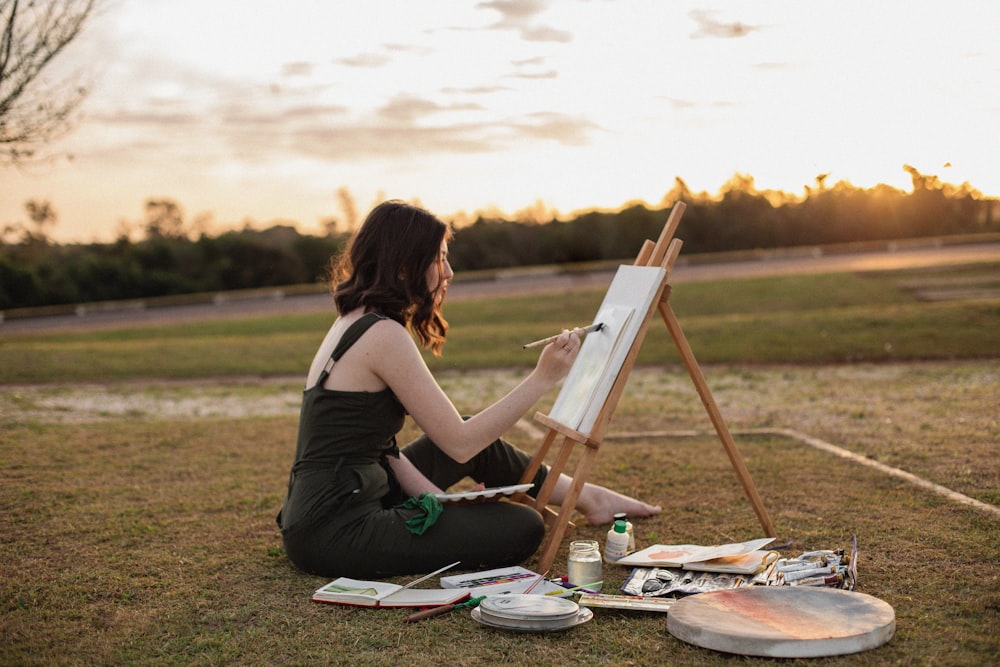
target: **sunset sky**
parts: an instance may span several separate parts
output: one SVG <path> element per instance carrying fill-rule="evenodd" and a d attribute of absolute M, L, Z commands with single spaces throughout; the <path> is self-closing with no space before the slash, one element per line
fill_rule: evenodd
<path fill-rule="evenodd" d="M 821 173 L 865 187 L 883 183 L 910 190 L 904 163 L 955 184 L 967 181 L 988 195 L 1000 195 L 1000 3 L 965 0 L 687 2 L 683 0 L 496 0 L 480 2 L 397 1 L 107 0 L 59 63 L 61 74 L 79 73 L 93 86 L 76 131 L 49 148 L 71 158 L 0 171 L 0 226 L 26 220 L 24 202 L 48 199 L 59 216 L 53 235 L 60 241 L 111 240 L 124 224 L 139 222 L 147 198 L 172 198 L 189 218 L 211 213 L 213 234 L 251 219 L 261 228 L 279 220 L 295 221 L 304 233 L 319 233 L 321 219 L 341 215 L 336 192 L 347 187 L 362 215 L 380 197 L 416 200 L 443 218 L 493 207 L 510 214 L 539 202 L 564 214 L 586 208 L 614 208 L 638 199 L 657 206 L 678 176 L 693 190 L 714 192 L 736 172 L 752 175 L 758 187 L 800 193 Z"/>

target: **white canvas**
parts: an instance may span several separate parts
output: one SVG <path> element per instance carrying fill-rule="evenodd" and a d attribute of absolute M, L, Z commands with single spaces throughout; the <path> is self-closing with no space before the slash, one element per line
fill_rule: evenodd
<path fill-rule="evenodd" d="M 603 328 L 586 336 L 579 355 L 570 371 L 548 417 L 585 435 L 589 435 L 618 375 L 665 277 L 665 269 L 658 267 L 620 266 L 593 321 L 604 324 Z"/>

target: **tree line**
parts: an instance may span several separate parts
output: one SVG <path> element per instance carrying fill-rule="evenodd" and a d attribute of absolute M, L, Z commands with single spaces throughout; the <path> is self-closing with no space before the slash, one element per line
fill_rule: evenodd
<path fill-rule="evenodd" d="M 752 177 L 736 175 L 714 195 L 691 192 L 679 178 L 658 207 L 635 203 L 616 211 L 588 211 L 563 220 L 539 211 L 512 217 L 478 215 L 472 222 L 457 227 L 449 258 L 456 271 L 464 271 L 609 260 L 627 260 L 635 255 L 645 239 L 657 237 L 672 203 L 681 200 L 688 206 L 677 233 L 687 254 L 991 232 L 1000 232 L 1000 199 L 985 197 L 966 183 L 956 187 L 906 166 L 914 185 L 911 193 L 884 185 L 864 189 L 842 182 L 827 188 L 823 175 L 798 198 L 782 192 L 756 190 Z M 25 209 L 31 222 L 9 225 L 0 232 L 0 309 L 4 309 L 303 284 L 325 280 L 330 259 L 342 250 L 350 234 L 330 224 L 326 235 L 301 234 L 291 225 L 279 224 L 260 231 L 248 226 L 216 235 L 196 231 L 197 223 L 185 221 L 179 205 L 169 200 L 149 200 L 142 240 L 134 241 L 124 232 L 112 243 L 58 244 L 48 238 L 56 216 L 48 202 L 27 202 Z"/>

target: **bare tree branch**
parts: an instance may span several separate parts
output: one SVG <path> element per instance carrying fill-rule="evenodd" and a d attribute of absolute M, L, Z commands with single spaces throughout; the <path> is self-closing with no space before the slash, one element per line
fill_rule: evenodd
<path fill-rule="evenodd" d="M 16 164 L 35 157 L 39 147 L 71 129 L 74 123 L 73 114 L 87 95 L 86 87 L 67 81 L 50 84 L 41 78 L 41 73 L 78 35 L 99 0 L 0 0 L 0 14 L 5 22 L 0 39 L 0 163 Z"/>

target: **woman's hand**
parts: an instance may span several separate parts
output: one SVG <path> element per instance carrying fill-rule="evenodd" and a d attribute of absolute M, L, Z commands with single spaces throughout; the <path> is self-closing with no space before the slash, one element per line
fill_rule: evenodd
<path fill-rule="evenodd" d="M 564 330 L 556 340 L 544 347 L 539 357 L 535 370 L 542 378 L 554 384 L 566 376 L 578 355 L 581 346 L 580 329 Z"/>

